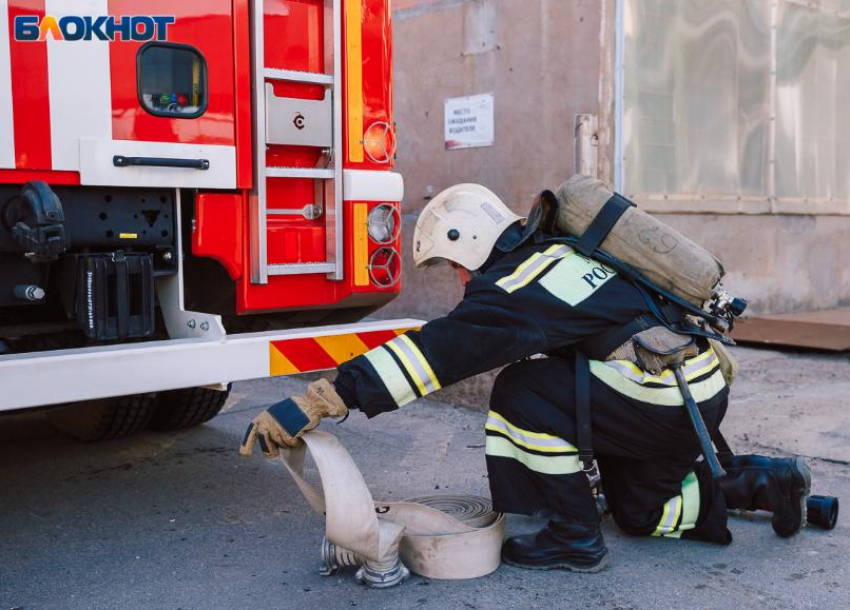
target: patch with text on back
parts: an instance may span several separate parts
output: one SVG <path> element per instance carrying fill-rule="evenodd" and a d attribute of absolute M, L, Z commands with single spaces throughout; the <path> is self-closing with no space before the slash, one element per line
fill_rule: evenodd
<path fill-rule="evenodd" d="M 585 257 L 577 252 L 573 253 L 559 261 L 539 282 L 545 289 L 558 298 L 573 306 L 577 305 L 588 298 L 610 279 L 616 276 L 616 271 L 594 260 Z"/>

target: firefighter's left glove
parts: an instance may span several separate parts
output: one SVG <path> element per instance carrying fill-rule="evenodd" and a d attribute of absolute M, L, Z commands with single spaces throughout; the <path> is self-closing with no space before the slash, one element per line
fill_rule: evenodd
<path fill-rule="evenodd" d="M 305 395 L 292 397 L 273 405 L 256 417 L 248 427 L 240 449 L 240 454 L 251 457 L 255 443 L 259 442 L 263 454 L 269 457 L 279 456 L 279 447 L 296 447 L 302 442 L 300 438 L 304 433 L 318 426 L 323 417 L 342 417 L 348 415 L 348 408 L 331 383 L 323 379 L 310 383 Z"/>

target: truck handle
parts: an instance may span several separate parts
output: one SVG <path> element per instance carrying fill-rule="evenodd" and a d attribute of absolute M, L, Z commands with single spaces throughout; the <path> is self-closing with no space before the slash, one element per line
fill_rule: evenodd
<path fill-rule="evenodd" d="M 114 155 L 113 160 L 114 166 L 119 167 L 140 166 L 161 167 L 184 168 L 196 169 L 207 171 L 210 167 L 210 163 L 208 159 L 193 159 L 171 158 L 147 157 L 129 157 L 118 155 Z"/>

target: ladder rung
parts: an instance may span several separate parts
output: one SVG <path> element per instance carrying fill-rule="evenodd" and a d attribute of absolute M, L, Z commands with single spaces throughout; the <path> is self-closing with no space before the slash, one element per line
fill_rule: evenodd
<path fill-rule="evenodd" d="M 266 176 L 270 178 L 295 178 L 318 179 L 334 179 L 334 169 L 328 169 L 304 168 L 292 167 L 266 167 Z"/>
<path fill-rule="evenodd" d="M 267 215 L 305 215 L 305 209 L 275 208 L 267 208 Z"/>
<path fill-rule="evenodd" d="M 320 274 L 333 273 L 335 270 L 335 265 L 332 263 L 295 263 L 291 264 L 268 264 L 268 274 L 274 276 L 286 275 L 305 274 L 313 273 Z"/>
<path fill-rule="evenodd" d="M 333 85 L 333 76 L 327 74 L 302 71 L 269 68 L 265 68 L 264 73 L 266 78 L 272 80 L 278 80 L 312 84 Z"/>

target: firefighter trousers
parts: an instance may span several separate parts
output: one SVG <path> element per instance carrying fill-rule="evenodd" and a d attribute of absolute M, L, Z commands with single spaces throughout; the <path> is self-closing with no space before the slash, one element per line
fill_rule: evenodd
<path fill-rule="evenodd" d="M 726 525 L 727 512 L 723 494 L 700 457 L 700 447 L 677 388 L 661 384 L 659 376 L 641 384 L 632 379 L 613 377 L 607 363 L 593 362 L 591 370 L 591 402 L 593 445 L 608 506 L 617 525 L 628 534 L 695 539 L 726 544 L 732 541 Z M 598 519 L 596 505 L 586 474 L 581 470 L 576 443 L 575 388 L 575 364 L 573 359 L 557 357 L 521 361 L 502 370 L 494 384 L 486 427 L 486 458 L 494 510 L 529 515 L 554 513 L 573 521 L 594 522 Z M 702 354 L 691 367 L 693 374 L 688 381 L 710 433 L 716 432 L 727 407 L 728 390 L 718 367 L 704 366 L 707 358 Z"/>

